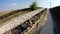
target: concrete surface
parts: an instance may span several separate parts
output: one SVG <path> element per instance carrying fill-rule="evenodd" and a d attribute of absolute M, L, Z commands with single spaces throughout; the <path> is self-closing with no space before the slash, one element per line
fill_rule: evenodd
<path fill-rule="evenodd" d="M 46 23 L 45 21 L 46 24 L 45 24 L 40 32 L 40 34 L 53 34 L 53 22 L 50 12 L 48 12 L 47 19 Z"/>

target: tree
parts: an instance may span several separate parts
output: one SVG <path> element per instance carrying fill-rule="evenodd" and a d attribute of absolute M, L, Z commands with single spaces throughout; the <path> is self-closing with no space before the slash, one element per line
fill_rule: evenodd
<path fill-rule="evenodd" d="M 37 6 L 36 2 L 33 2 L 30 6 L 31 9 L 33 10 L 37 10 L 38 9 Z"/>

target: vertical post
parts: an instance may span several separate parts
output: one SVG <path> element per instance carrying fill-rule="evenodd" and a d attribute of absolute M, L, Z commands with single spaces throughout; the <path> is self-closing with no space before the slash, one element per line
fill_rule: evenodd
<path fill-rule="evenodd" d="M 51 2 L 49 2 L 50 6 L 51 9 Z"/>
<path fill-rule="evenodd" d="M 32 24 L 33 25 L 31 20 L 29 18 L 30 25 L 32 28 Z"/>
<path fill-rule="evenodd" d="M 38 29 L 39 25 L 38 27 L 38 23 L 37 22 L 36 29 Z"/>

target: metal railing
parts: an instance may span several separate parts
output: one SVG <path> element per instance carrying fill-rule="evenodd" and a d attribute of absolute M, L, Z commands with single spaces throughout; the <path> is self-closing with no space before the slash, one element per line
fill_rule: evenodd
<path fill-rule="evenodd" d="M 39 17 L 43 14 L 44 11 L 46 8 L 43 9 L 39 9 L 40 10 L 32 11 L 32 12 L 27 13 L 23 15 L 18 16 L 16 18 L 14 18 L 9 21 L 6 22 L 5 24 L 2 24 L 3 26 L 0 26 L 0 34 L 3 34 L 3 33 L 13 29 L 22 24 L 23 25 L 23 23 L 25 22 L 25 24 L 29 24 L 28 22 L 30 21 L 26 21 L 28 20 L 31 19 L 31 21 L 33 21 L 33 25 L 35 23 L 34 21 L 35 21 L 39 19 Z M 26 28 L 29 27 L 28 25 L 27 27 L 24 28 L 25 30 Z M 38 14 L 39 14 L 39 17 L 38 17 Z M 32 18 L 35 18 L 32 20 Z M 45 15 L 46 13 L 44 13 Z M 31 25 L 31 22 L 30 25 Z M 35 20 L 35 19 L 37 19 Z M 4 29 L 4 28 L 6 28 Z M 21 26 L 20 26 L 21 27 Z M 23 26 L 22 26 L 23 27 Z M 30 26 L 31 27 L 31 26 Z"/>

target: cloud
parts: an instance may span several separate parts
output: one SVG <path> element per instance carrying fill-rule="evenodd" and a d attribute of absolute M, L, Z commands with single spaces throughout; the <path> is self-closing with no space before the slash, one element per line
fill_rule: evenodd
<path fill-rule="evenodd" d="M 15 3 L 10 4 L 13 6 L 14 6 L 18 5 Z"/>

